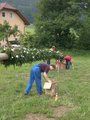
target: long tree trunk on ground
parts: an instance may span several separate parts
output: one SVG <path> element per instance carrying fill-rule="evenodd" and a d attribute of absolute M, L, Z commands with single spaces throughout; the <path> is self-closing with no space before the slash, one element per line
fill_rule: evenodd
<path fill-rule="evenodd" d="M 0 61 L 7 60 L 9 57 L 6 53 L 0 53 Z"/>

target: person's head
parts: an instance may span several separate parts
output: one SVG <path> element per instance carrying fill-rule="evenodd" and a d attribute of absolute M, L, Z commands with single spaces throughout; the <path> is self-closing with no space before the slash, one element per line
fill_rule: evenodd
<path fill-rule="evenodd" d="M 52 46 L 52 49 L 55 50 L 55 46 Z"/>
<path fill-rule="evenodd" d="M 56 69 L 56 66 L 52 64 L 50 64 L 50 70 L 52 70 Z"/>
<path fill-rule="evenodd" d="M 50 51 L 55 51 L 55 46 L 52 46 L 50 49 Z"/>

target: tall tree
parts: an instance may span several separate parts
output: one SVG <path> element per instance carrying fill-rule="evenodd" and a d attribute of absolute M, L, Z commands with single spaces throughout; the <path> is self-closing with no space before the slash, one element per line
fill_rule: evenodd
<path fill-rule="evenodd" d="M 74 47 L 76 44 L 78 39 L 78 35 L 77 31 L 80 27 L 81 26 L 80 21 L 80 17 L 81 13 L 80 10 L 80 6 L 77 4 L 76 4 L 75 0 L 40 0 L 39 7 L 39 13 L 37 17 L 36 23 L 37 33 L 39 37 L 38 40 L 39 45 L 40 43 L 47 46 L 47 45 L 52 44 L 57 44 L 58 46 L 70 48 Z"/>
<path fill-rule="evenodd" d="M 80 33 L 81 33 L 80 36 L 79 43 L 79 47 L 86 49 L 89 49 L 90 51 L 90 0 L 76 0 L 79 5 L 81 9 L 81 19 L 80 17 L 81 21 L 81 22 L 83 26 Z"/>

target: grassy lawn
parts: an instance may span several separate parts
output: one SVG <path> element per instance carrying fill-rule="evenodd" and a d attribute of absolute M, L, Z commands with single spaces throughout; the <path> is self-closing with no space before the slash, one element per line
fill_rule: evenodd
<path fill-rule="evenodd" d="M 56 120 L 89 120 L 90 118 L 90 52 L 85 51 L 79 52 L 81 51 L 72 51 L 74 52 L 66 51 L 73 56 L 74 62 L 74 69 L 68 70 L 60 70 L 60 72 L 54 71 L 49 73 L 49 77 L 55 79 L 57 79 L 58 83 L 57 90 L 58 90 L 59 98 L 56 102 L 54 99 L 54 98 L 47 96 L 44 95 L 44 91 L 43 90 L 43 95 L 39 97 L 36 91 L 35 84 L 34 85 L 30 94 L 26 96 L 24 94 L 24 90 L 29 76 L 29 72 L 30 68 L 34 63 L 30 64 L 25 64 L 21 67 L 16 67 L 15 70 L 13 66 L 8 67 L 7 69 L 2 65 L 0 65 L 0 120 L 24 120 L 26 115 L 29 113 L 40 113 L 44 114 L 48 117 L 50 118 L 53 117 L 53 108 L 55 108 L 59 106 L 66 106 L 71 108 L 73 110 L 71 110 L 60 117 L 56 118 L 53 119 Z M 43 78 L 42 83 L 43 84 L 45 80 Z M 55 60 L 51 61 L 54 62 L 54 61 Z"/>

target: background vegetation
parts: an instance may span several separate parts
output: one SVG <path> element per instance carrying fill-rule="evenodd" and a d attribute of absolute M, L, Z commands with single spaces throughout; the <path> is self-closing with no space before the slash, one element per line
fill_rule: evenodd
<path fill-rule="evenodd" d="M 89 21 L 90 23 L 90 12 L 89 14 L 90 8 L 90 2 L 87 0 L 88 1 L 67 0 L 52 0 L 39 0 L 39 10 L 38 15 L 36 19 L 36 33 L 38 36 L 38 44 L 40 44 L 46 46 L 46 47 L 50 45 L 50 44 L 57 45 L 55 46 L 62 48 L 60 47 L 67 48 L 77 48 L 90 49 L 89 34 L 88 29 L 89 31 L 90 26 Z"/>

